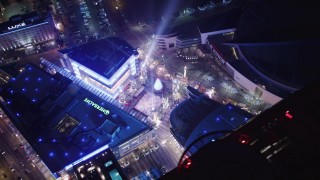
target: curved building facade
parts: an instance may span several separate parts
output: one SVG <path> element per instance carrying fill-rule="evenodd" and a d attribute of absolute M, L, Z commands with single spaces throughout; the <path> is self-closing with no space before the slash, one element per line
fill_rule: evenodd
<path fill-rule="evenodd" d="M 264 78 L 269 79 L 288 89 L 296 90 L 315 80 L 320 79 L 320 61 L 318 61 L 318 54 L 320 35 L 317 33 L 320 29 L 320 22 L 313 18 L 320 16 L 319 7 L 319 3 L 312 2 L 308 3 L 296 2 L 279 2 L 259 1 L 247 9 L 242 15 L 239 22 L 235 36 L 235 43 L 241 57 L 251 69 Z"/>
<path fill-rule="evenodd" d="M 216 131 L 227 130 L 234 130 L 247 123 L 251 119 L 252 115 L 237 107 L 230 104 L 223 105 L 209 98 L 192 87 L 188 86 L 187 91 L 189 98 L 181 103 L 175 108 L 173 110 L 170 115 L 170 123 L 172 127 L 171 130 L 173 134 L 180 144 L 185 147 L 189 146 L 193 142 L 199 137 L 205 134 Z M 221 138 L 220 134 L 217 138 Z"/>
<path fill-rule="evenodd" d="M 154 37 L 157 45 L 160 49 L 164 49 L 168 50 L 172 49 L 176 49 L 176 46 L 178 33 L 174 32 L 172 32 L 168 31 L 170 32 L 165 32 L 161 34 L 156 34 Z"/>

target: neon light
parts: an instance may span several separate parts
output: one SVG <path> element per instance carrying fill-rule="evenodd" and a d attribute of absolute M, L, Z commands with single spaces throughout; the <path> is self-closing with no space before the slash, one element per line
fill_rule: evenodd
<path fill-rule="evenodd" d="M 49 157 L 54 157 L 54 153 L 52 152 L 50 152 L 49 155 Z"/>
<path fill-rule="evenodd" d="M 285 116 L 290 119 L 294 118 L 293 117 L 288 110 L 287 112 L 286 110 Z"/>
<path fill-rule="evenodd" d="M 87 103 L 96 109 L 102 112 L 106 115 L 109 115 L 110 113 L 110 111 L 105 109 L 99 105 L 87 98 L 85 98 L 84 101 L 85 102 Z"/>
<path fill-rule="evenodd" d="M 20 29 L 18 29 L 4 33 L 0 34 L 0 36 L 2 36 L 13 33 L 14 32 L 25 30 L 31 28 L 42 25 L 50 23 L 48 22 L 43 22 L 45 23 L 41 23 L 36 25 L 30 26 Z"/>
<path fill-rule="evenodd" d="M 87 155 L 82 158 L 81 158 L 78 160 L 64 167 L 66 168 L 63 169 L 67 170 L 71 168 L 75 165 L 79 164 L 79 163 L 88 159 L 105 150 L 110 147 L 109 146 L 108 144 L 104 146 L 103 146 L 100 148 L 94 151 Z"/>
<path fill-rule="evenodd" d="M 16 29 L 27 25 L 25 24 L 27 23 L 23 22 L 9 27 L 8 26 L 8 30 Z"/>
<path fill-rule="evenodd" d="M 71 164 L 67 166 L 63 169 L 65 169 L 67 170 L 73 167 L 73 165 Z"/>

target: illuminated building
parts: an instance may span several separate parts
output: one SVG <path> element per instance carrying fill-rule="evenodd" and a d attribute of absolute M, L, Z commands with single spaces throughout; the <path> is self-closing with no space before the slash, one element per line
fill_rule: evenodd
<path fill-rule="evenodd" d="M 34 45 L 52 40 L 55 38 L 55 28 L 53 20 L 49 12 L 45 17 L 41 16 L 35 12 L 25 14 L 12 16 L 7 22 L 0 23 L 0 52 L 3 51 L 10 50 L 18 48 L 26 48 L 31 47 Z"/>
<path fill-rule="evenodd" d="M 73 83 L 72 81 L 58 73 L 52 75 L 37 67 L 30 64 L 23 68 L 19 74 L 11 79 L 7 84 L 3 85 L 0 94 L 2 98 L 1 103 L 1 107 L 13 123 L 29 143 L 49 169 L 57 177 L 59 173 L 70 169 L 74 166 L 111 147 L 113 154 L 118 158 L 123 154 L 122 150 L 119 146 L 127 145 L 131 139 L 139 137 L 149 132 L 149 128 L 132 116 L 122 111 L 95 95 Z M 125 150 L 129 151 L 130 147 Z"/>
<path fill-rule="evenodd" d="M 119 38 L 113 37 L 91 42 L 67 49 L 60 50 L 61 56 L 61 62 L 64 68 L 68 69 L 72 73 L 76 75 L 79 78 L 84 80 L 88 83 L 104 91 L 114 98 L 117 95 L 122 84 L 132 75 L 136 75 L 136 60 L 138 57 L 138 52 L 131 46 L 125 41 Z"/>
<path fill-rule="evenodd" d="M 250 60 L 245 60 L 246 57 L 239 50 L 241 45 L 243 50 L 245 50 L 248 55 L 253 52 L 258 53 L 262 51 L 251 51 L 249 49 L 259 48 L 257 43 L 239 43 L 234 40 L 234 37 L 237 32 L 237 26 L 243 10 L 236 8 L 229 11 L 221 13 L 207 19 L 198 22 L 197 26 L 198 34 L 186 33 L 190 35 L 183 39 L 185 30 L 181 28 L 181 32 L 176 29 L 177 33 L 169 33 L 166 35 L 156 35 L 155 37 L 159 48 L 170 50 L 169 43 L 173 44 L 175 48 L 185 48 L 200 44 L 207 44 L 219 61 L 218 63 L 222 64 L 227 70 L 230 76 L 241 86 L 255 96 L 255 98 L 260 99 L 270 104 L 274 104 L 278 102 L 296 89 L 287 86 L 275 81 L 267 75 L 264 76 L 265 70 L 261 71 L 250 69 L 255 66 L 250 65 Z M 265 44 L 261 44 L 261 50 L 265 47 Z M 275 60 L 279 57 L 275 57 L 273 61 L 278 62 Z M 298 55 L 295 57 L 302 57 L 302 55 Z M 306 50 L 309 46 L 318 47 L 310 44 Z M 274 44 L 273 47 L 279 47 Z M 299 73 L 299 75 L 303 75 L 303 73 Z M 311 75 L 308 77 L 316 77 Z M 184 28 L 187 29 L 190 31 L 190 28 Z M 291 53 L 292 51 L 288 51 L 286 52 Z M 294 51 L 295 52 L 299 54 L 298 51 Z M 313 51 L 314 54 L 317 51 Z M 310 55 L 310 52 L 306 53 Z M 240 31 L 245 32 L 240 29 Z"/>
<path fill-rule="evenodd" d="M 183 29 L 182 27 L 180 28 L 172 29 L 165 31 L 161 33 L 155 34 L 154 38 L 159 49 L 172 50 L 184 48 L 187 48 L 201 44 L 201 38 L 199 32 L 195 27 Z"/>
<path fill-rule="evenodd" d="M 197 46 L 197 45 L 201 44 L 201 38 L 199 32 L 194 32 L 192 33 L 184 33 L 180 35 L 177 36 L 176 43 L 176 47 L 180 49 L 184 48 L 188 48 L 193 46 Z"/>
<path fill-rule="evenodd" d="M 155 34 L 155 36 L 154 37 L 157 45 L 160 49 L 164 49 L 169 50 L 176 49 L 177 37 L 178 33 L 173 30 L 167 30 L 160 34 Z"/>
<path fill-rule="evenodd" d="M 154 38 L 158 47 L 161 49 L 169 50 L 173 50 L 192 47 L 202 44 L 206 44 L 206 41 L 209 36 L 219 34 L 234 32 L 236 28 L 237 23 L 242 12 L 242 10 L 236 8 L 230 11 L 218 14 L 212 17 L 206 18 L 199 20 L 195 23 L 194 22 L 185 24 L 160 32 L 155 33 Z"/>

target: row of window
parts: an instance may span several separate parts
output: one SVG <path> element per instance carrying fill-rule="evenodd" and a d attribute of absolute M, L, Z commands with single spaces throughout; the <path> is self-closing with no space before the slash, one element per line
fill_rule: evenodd
<path fill-rule="evenodd" d="M 33 28 L 32 28 L 16 31 L 6 35 L 0 36 L 0 50 L 6 50 L 13 49 L 17 47 L 31 43 L 35 43 L 45 41 L 54 38 L 54 34 L 49 25 L 44 25 L 46 26 L 40 26 Z"/>

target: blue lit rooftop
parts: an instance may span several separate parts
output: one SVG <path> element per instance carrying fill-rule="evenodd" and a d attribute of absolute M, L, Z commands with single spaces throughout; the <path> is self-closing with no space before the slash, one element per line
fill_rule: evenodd
<path fill-rule="evenodd" d="M 5 112 L 52 172 L 56 172 L 75 162 L 79 162 L 81 158 L 87 159 L 93 154 L 103 149 L 110 147 L 115 147 L 143 132 L 149 128 L 133 117 L 84 89 L 83 89 L 72 83 L 66 83 L 66 78 L 57 74 L 53 76 L 45 72 L 33 65 L 27 65 L 24 71 L 7 84 L 0 92 L 0 94 L 6 102 L 0 105 Z M 47 92 L 35 97 L 42 100 L 35 103 L 29 100 L 29 95 L 38 93 L 27 94 L 28 88 Z M 17 85 L 17 81 L 23 84 L 28 76 L 30 82 L 34 82 L 27 85 L 25 93 L 21 92 L 16 94 L 10 92 L 20 91 L 21 87 Z M 37 78 L 41 78 L 42 83 L 38 83 Z"/>
<path fill-rule="evenodd" d="M 170 118 L 171 128 L 174 136 L 182 145 L 186 147 L 196 139 L 201 136 L 205 134 L 213 131 L 224 130 L 235 130 L 248 122 L 248 121 L 253 115 L 243 110 L 238 107 L 231 104 L 224 105 L 217 102 L 211 99 L 190 86 L 188 86 L 187 91 L 189 98 L 182 102 L 171 111 Z"/>
<path fill-rule="evenodd" d="M 111 38 L 102 39 L 90 42 L 74 47 L 67 49 L 60 50 L 59 52 L 63 54 L 67 54 L 68 57 L 77 62 L 99 74 L 105 78 L 110 79 L 113 75 L 132 55 L 137 54 L 136 50 L 124 40 L 116 37 L 109 37 Z"/>
<path fill-rule="evenodd" d="M 11 79 L 11 86 L 10 93 L 13 95 L 17 95 L 21 94 L 25 97 L 27 98 L 34 103 L 40 101 L 48 95 L 49 90 L 52 90 L 57 83 L 56 77 L 52 76 L 48 73 L 43 73 L 40 69 L 36 68 L 33 66 L 27 65 L 29 66 L 26 66 L 24 71 L 20 73 L 17 77 Z"/>
<path fill-rule="evenodd" d="M 245 112 L 247 111 L 242 110 L 238 107 L 231 104 L 227 104 L 220 107 L 213 111 L 196 126 L 186 142 L 186 147 L 189 145 L 200 136 L 210 132 L 225 130 L 235 130 L 246 124 L 253 116 L 252 114 Z"/>

